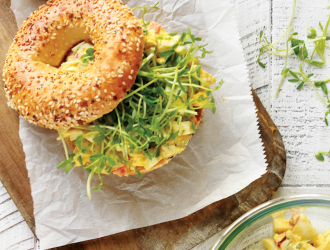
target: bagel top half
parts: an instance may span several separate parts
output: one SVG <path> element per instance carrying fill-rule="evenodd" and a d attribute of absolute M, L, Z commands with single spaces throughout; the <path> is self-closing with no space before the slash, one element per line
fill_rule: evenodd
<path fill-rule="evenodd" d="M 89 1 L 85 0 L 52 0 L 43 5 L 26 20 L 17 33 L 7 55 L 3 73 L 5 91 L 11 107 L 17 110 L 24 118 L 30 122 L 47 128 L 56 129 L 86 124 L 113 110 L 123 98 L 128 90 L 132 87 L 140 66 L 143 54 L 143 32 L 138 21 L 129 8 L 120 1 L 100 0 Z M 58 68 L 69 50 L 81 41 L 87 41 L 94 44 L 94 60 L 82 71 L 77 73 L 64 71 Z"/>

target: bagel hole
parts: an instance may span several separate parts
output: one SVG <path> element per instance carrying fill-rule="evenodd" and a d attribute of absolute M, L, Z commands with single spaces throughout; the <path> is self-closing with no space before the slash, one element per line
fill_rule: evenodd
<path fill-rule="evenodd" d="M 86 54 L 87 49 L 92 48 L 94 48 L 94 46 L 90 39 L 86 40 L 83 40 L 76 43 L 68 49 L 64 55 L 63 59 L 57 68 L 61 68 L 65 70 L 74 71 L 82 71 L 87 64 L 86 63 L 90 62 L 94 59 L 90 59 L 82 61 L 81 60 L 81 57 L 85 54 Z M 66 68 L 67 63 L 74 62 L 75 62 L 80 60 L 82 62 L 76 65 L 74 64 L 70 66 L 70 63 Z M 84 62 L 86 65 L 81 64 Z"/>

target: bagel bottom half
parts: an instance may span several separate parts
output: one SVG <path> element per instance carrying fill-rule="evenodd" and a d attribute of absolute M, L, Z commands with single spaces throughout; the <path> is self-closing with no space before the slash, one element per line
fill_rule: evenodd
<path fill-rule="evenodd" d="M 149 169 L 148 170 L 143 167 L 138 167 L 140 166 L 135 167 L 141 172 L 139 173 L 147 173 L 159 168 L 165 165 L 171 161 L 177 154 L 174 154 L 173 156 L 166 158 L 165 158 L 161 160 L 155 165 Z M 196 130 L 202 120 L 204 110 L 203 108 L 197 110 L 198 114 L 196 117 L 197 120 L 196 125 Z M 74 141 L 72 141 L 68 138 L 65 138 L 65 141 L 72 151 L 74 151 L 75 148 Z M 130 170 L 127 175 L 127 176 L 131 175 L 135 175 L 138 173 L 134 170 Z M 185 148 L 191 139 L 192 138 L 190 138 L 187 142 L 185 146 Z M 101 172 L 105 174 L 109 174 L 111 173 Z M 114 172 L 115 174 L 117 173 L 115 172 Z"/>

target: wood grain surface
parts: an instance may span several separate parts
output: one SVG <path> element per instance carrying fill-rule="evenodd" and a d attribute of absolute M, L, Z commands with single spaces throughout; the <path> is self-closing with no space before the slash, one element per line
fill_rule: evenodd
<path fill-rule="evenodd" d="M 25 157 L 21 141 L 18 134 L 19 122 L 17 112 L 7 106 L 7 99 L 6 99 L 1 77 L 0 84 L 0 112 L 1 116 L 0 121 L 0 179 L 14 202 L 34 234 L 35 234 L 35 225 L 33 215 L 33 203 L 31 193 L 31 189 L 25 162 Z M 0 62 L 1 76 L 5 60 L 5 57 L 10 45 L 17 30 L 17 26 L 14 15 L 10 9 L 10 0 L 0 0 Z"/>
<path fill-rule="evenodd" d="M 143 228 L 128 231 L 110 236 L 57 248 L 58 250 L 73 249 L 101 250 L 106 249 L 190 249 L 202 242 L 230 224 L 241 215 L 256 206 L 270 199 L 280 185 L 286 169 L 286 156 L 282 139 L 280 133 L 253 90 L 254 100 L 258 109 L 261 137 L 265 146 L 268 169 L 266 174 L 238 193 L 225 199 L 212 204 L 193 214 L 181 219 Z M 1 138 L 0 145 L 0 179 L 31 229 L 35 233 L 33 210 L 33 204 L 27 170 L 25 166 L 25 158 L 18 132 L 18 114 L 7 107 L 4 89 L 0 87 L 0 134 Z M 0 0 L 0 67 L 2 71 L 6 53 L 17 29 L 15 19 L 10 9 L 10 0 Z"/>

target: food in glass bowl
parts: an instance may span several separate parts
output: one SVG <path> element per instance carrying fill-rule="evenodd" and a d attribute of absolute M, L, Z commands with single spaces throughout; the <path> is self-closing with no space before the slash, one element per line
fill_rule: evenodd
<path fill-rule="evenodd" d="M 267 238 L 262 240 L 267 250 L 326 250 L 330 249 L 330 229 L 327 230 L 324 235 L 318 233 L 310 221 L 305 214 L 299 214 L 301 211 L 301 209 L 291 209 L 292 215 L 290 219 L 287 219 L 284 214 L 284 212 L 278 212 L 273 214 L 273 227 L 274 231 L 273 238 Z"/>
<path fill-rule="evenodd" d="M 289 250 L 293 249 L 303 250 L 320 249 L 330 249 L 327 245 L 329 240 L 330 216 L 330 195 L 312 194 L 304 194 L 278 198 L 264 203 L 246 213 L 237 220 L 223 232 L 211 250 L 262 250 L 275 249 L 280 250 L 285 249 Z M 325 245 L 321 248 L 322 244 L 309 245 L 301 244 L 300 249 L 298 244 L 292 246 L 297 248 L 290 247 L 285 248 L 283 243 L 286 239 L 278 247 L 276 244 L 271 248 L 266 249 L 263 240 L 268 239 L 274 240 L 274 232 L 280 234 L 289 230 L 293 231 L 294 226 L 289 224 L 293 214 L 300 215 L 305 214 L 306 218 L 301 218 L 292 224 L 305 222 L 310 221 L 312 226 L 308 227 L 301 227 L 300 225 L 300 230 L 311 230 L 315 228 L 316 232 L 323 234 Z M 287 220 L 282 219 L 282 226 L 280 220 L 275 223 L 276 232 L 274 229 L 274 219 L 283 217 Z M 317 241 L 322 243 L 322 236 L 317 235 Z M 308 237 L 301 240 L 306 242 L 310 240 Z M 298 231 L 299 226 L 297 226 L 294 232 Z M 293 220 L 298 218 L 293 216 Z M 287 228 L 283 227 L 287 224 Z"/>

